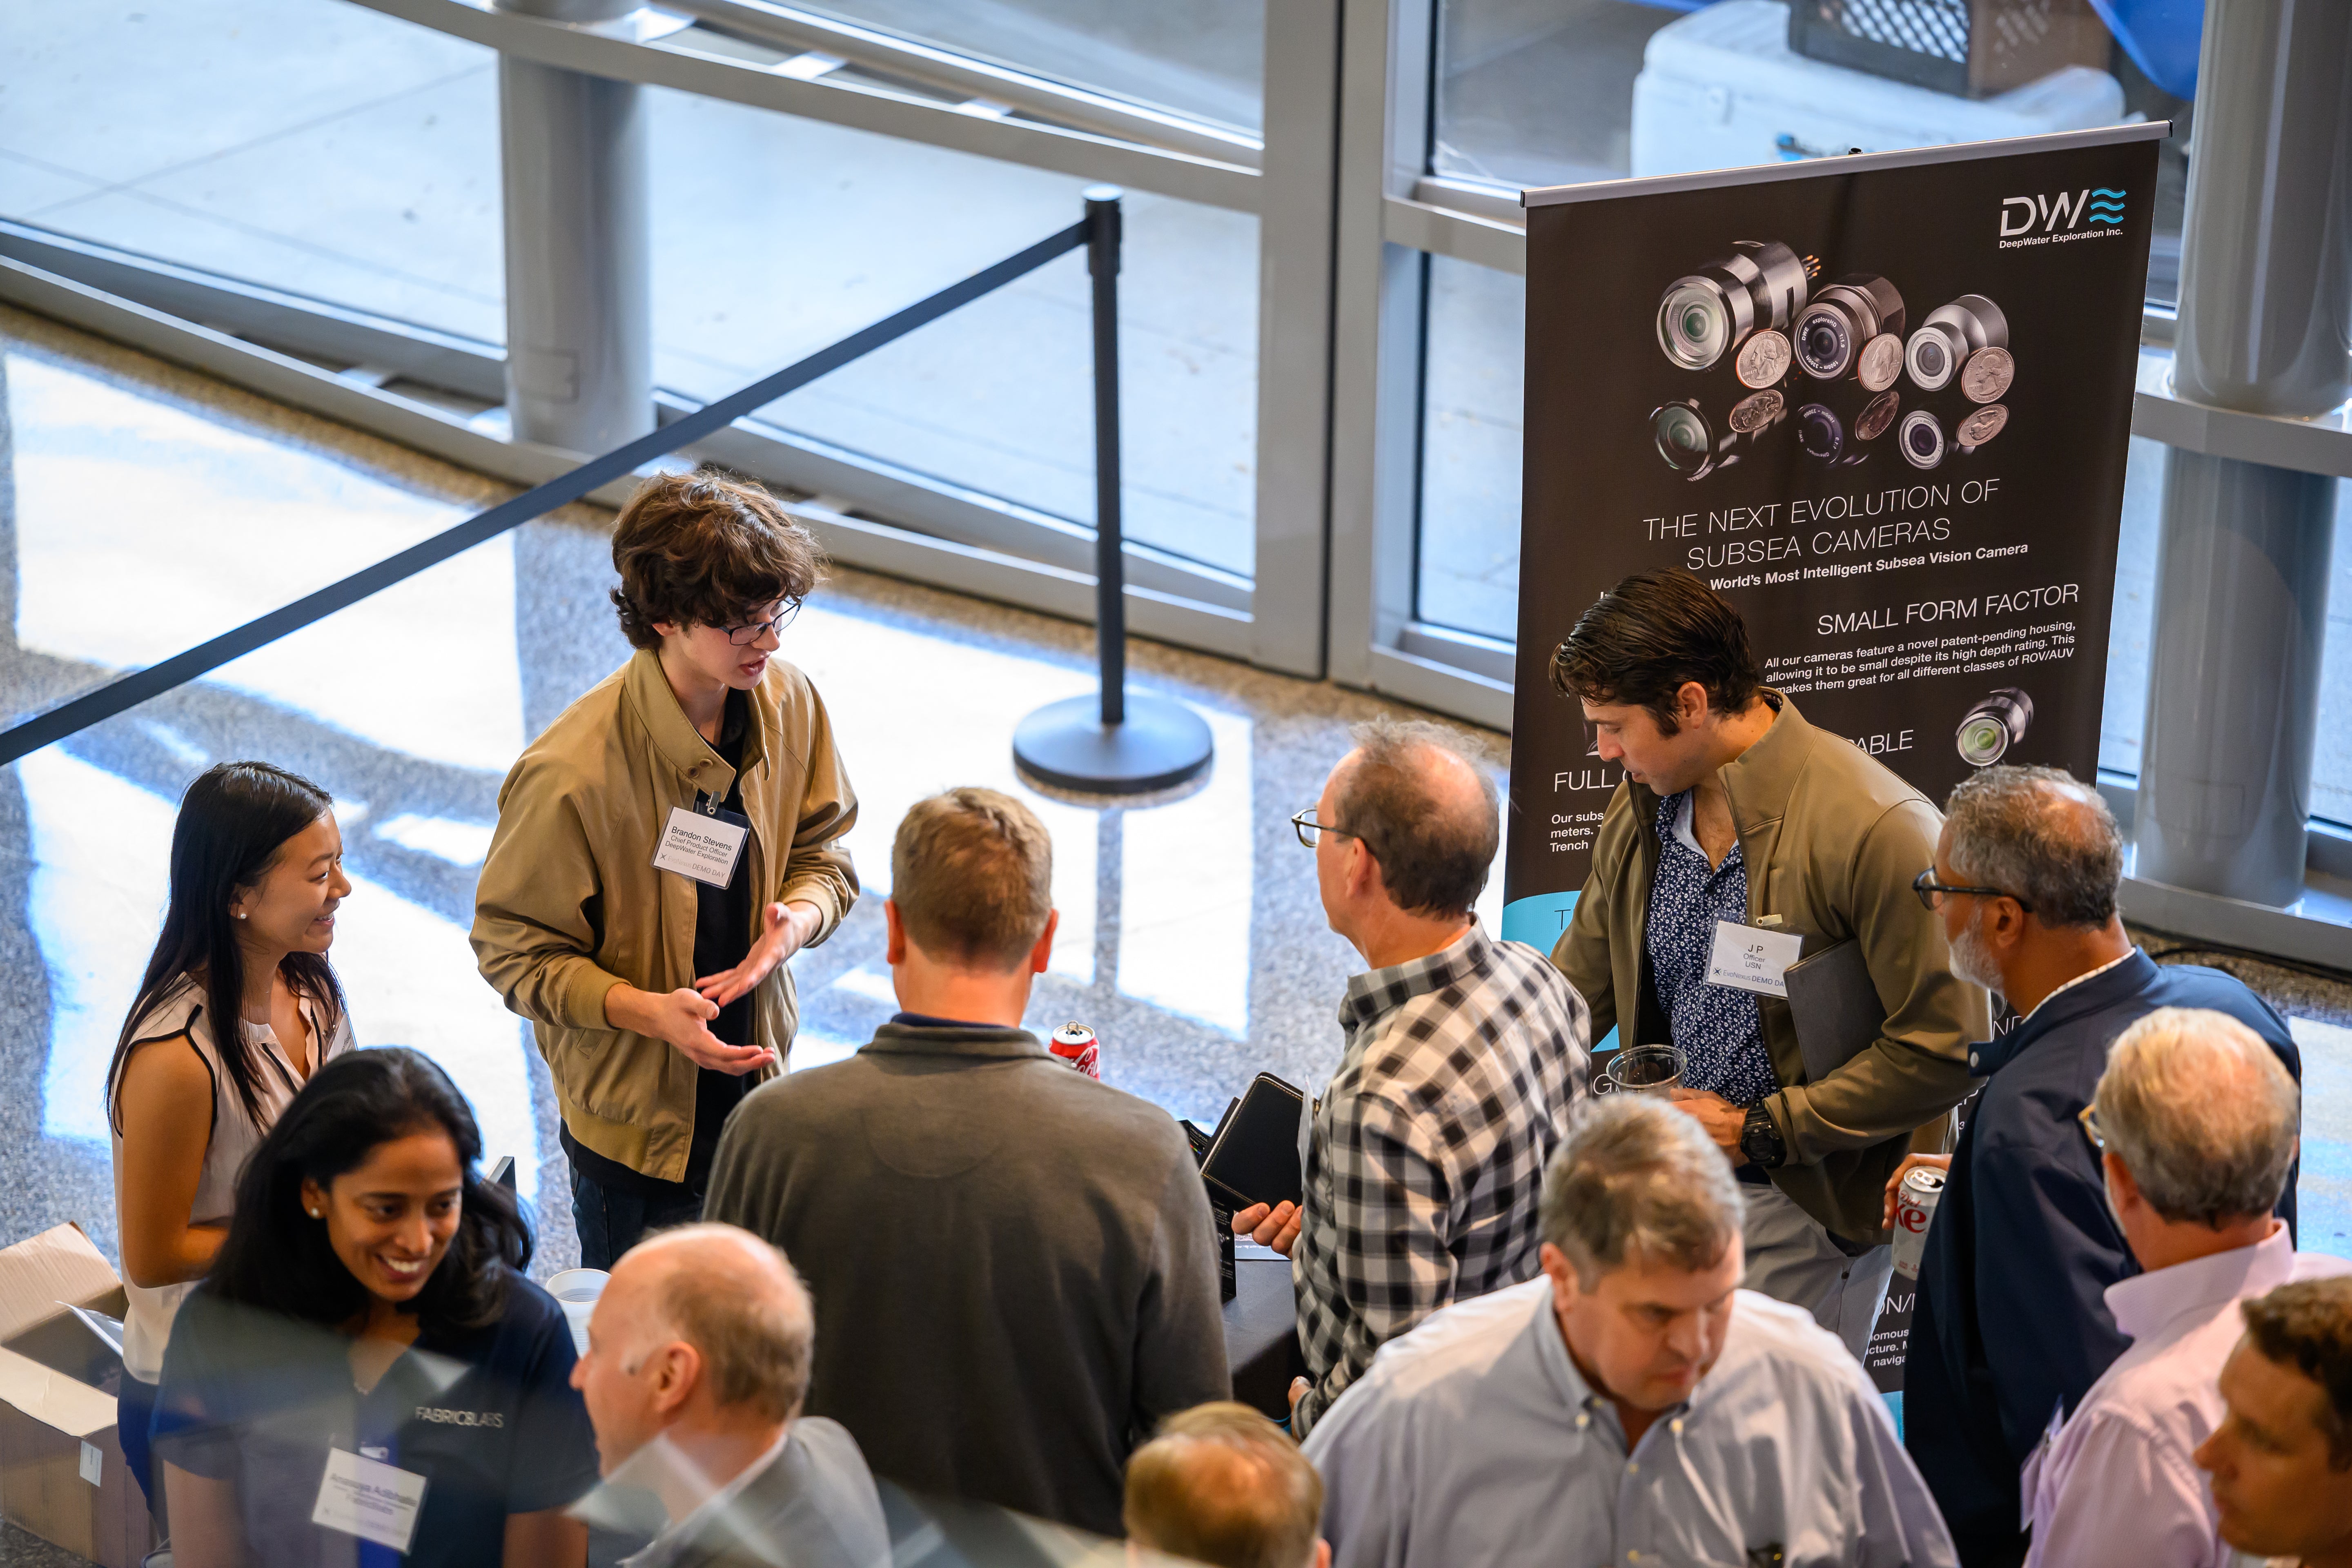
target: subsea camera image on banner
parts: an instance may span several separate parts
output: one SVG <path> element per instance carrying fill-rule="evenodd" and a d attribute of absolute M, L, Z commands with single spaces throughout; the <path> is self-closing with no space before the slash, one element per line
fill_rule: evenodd
<path fill-rule="evenodd" d="M 1625 574 L 1660 569 L 1696 575 L 1740 612 L 1768 685 L 1813 725 L 1860 745 L 1938 805 L 1959 780 L 1995 763 L 2048 763 L 2094 776 L 2160 125 L 1529 193 L 1526 457 L 1506 935 L 1548 946 L 1559 936 L 1624 773 L 1597 752 L 1578 705 L 1551 686 L 1550 658 L 1579 616 Z"/>

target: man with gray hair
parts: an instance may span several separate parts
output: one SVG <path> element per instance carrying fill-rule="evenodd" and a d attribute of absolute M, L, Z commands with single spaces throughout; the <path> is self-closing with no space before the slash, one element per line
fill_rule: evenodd
<path fill-rule="evenodd" d="M 1969 1069 L 1984 1086 L 1954 1155 L 1935 1219 L 1927 1239 L 1905 1372 L 1905 1440 L 1936 1495 L 1968 1565 L 2021 1563 L 2028 1546 L 2020 1526 L 2018 1472 L 2059 1415 L 2073 1411 L 2128 1342 L 2104 1297 L 2136 1269 L 2126 1233 L 2109 1207 L 2103 1165 L 2078 1117 L 2091 1102 L 2111 1045 L 2126 1027 L 2161 1007 L 2203 1008 L 2229 1015 L 2262 1040 L 2294 1079 L 2300 1060 L 2284 1022 L 2240 982 L 2211 968 L 2157 964 L 2132 944 L 2118 912 L 2123 847 L 2115 819 L 2096 792 L 2057 768 L 1995 766 L 1965 780 L 1951 795 L 1933 864 L 1914 884 L 1922 901 L 1940 915 L 1956 973 L 2000 994 L 2020 1017 L 2009 1033 L 1971 1048 Z M 2274 1206 L 2291 1226 L 2294 1196 L 2291 1173 Z M 1895 1187 L 1916 1156 L 1888 1182 L 1889 1208 Z"/>
<path fill-rule="evenodd" d="M 1631 1094 L 1591 1102 L 1577 1117 L 1547 1173 L 1541 1202 L 1541 1279 L 1445 1310 L 1383 1351 L 1305 1445 L 1326 1482 L 1324 1529 L 1337 1568 L 1473 1568 L 1536 1563 L 1840 1564 L 1877 1568 L 1955 1562 L 1949 1537 L 1861 1365 L 1807 1311 L 1743 1289 L 1742 1184 L 1701 1125 L 1663 1100 Z"/>
<path fill-rule="evenodd" d="M 1327 1089 L 1302 1118 L 1303 1203 L 1243 1209 L 1233 1227 L 1293 1257 L 1301 1342 L 1309 1376 L 1293 1381 L 1293 1432 L 1302 1437 L 1386 1342 L 1446 1305 L 1530 1279 L 1538 1271 L 1536 1197 L 1570 1105 L 1589 1082 L 1590 1021 L 1584 1000 L 1536 948 L 1493 940 L 1472 913 L 1500 841 L 1494 783 L 1448 732 L 1431 723 L 1382 721 L 1358 727 L 1355 748 L 1330 772 L 1317 806 L 1293 819 L 1302 843 L 1312 848 L 1326 919 L 1361 955 L 1369 971 L 1351 979 L 1339 1011 L 1345 1052 Z"/>
<path fill-rule="evenodd" d="M 2297 1153 L 2300 1091 L 2268 1046 L 2238 1020 L 2216 1012 L 2164 1007 L 2141 1018 L 2116 1040 L 2084 1126 L 2101 1151 L 2107 1201 L 2143 1272 L 2105 1288 L 2105 1303 L 2131 1345 L 2101 1376 L 2059 1433 L 2026 1463 L 2021 1489 L 2032 1520 L 2030 1565 L 2126 1562 L 2137 1568 L 2224 1568 L 2231 1551 L 2221 1539 L 2215 1504 L 2192 1457 L 2227 1414 L 2218 1381 L 2242 1328 L 2238 1304 L 2293 1280 L 2352 1273 L 2346 1259 L 2295 1252 L 2287 1226 L 2273 1212 Z"/>
<path fill-rule="evenodd" d="M 876 1568 L 890 1560 L 887 1534 L 875 1483 L 854 1439 L 835 1421 L 800 1415 L 812 1361 L 814 1313 L 806 1289 L 778 1249 L 731 1226 L 703 1223 L 657 1234 L 620 1258 L 591 1319 L 587 1344 L 572 1374 L 589 1411 L 605 1479 L 657 1497 L 667 1522 L 646 1549 L 625 1561 L 625 1568 Z M 607 1511 L 602 1495 L 586 1505 L 592 1514 Z"/>

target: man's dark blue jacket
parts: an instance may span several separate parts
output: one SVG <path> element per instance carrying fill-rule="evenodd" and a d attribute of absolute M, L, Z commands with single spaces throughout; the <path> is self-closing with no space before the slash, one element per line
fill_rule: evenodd
<path fill-rule="evenodd" d="M 2052 996 L 2007 1036 L 1971 1051 L 1971 1075 L 1988 1080 L 1964 1130 L 1925 1248 L 1904 1379 L 1905 1443 L 1937 1499 L 1969 1567 L 2021 1560 L 2019 1472 L 2062 1402 L 2068 1414 L 2126 1345 L 2102 1298 L 2107 1286 L 2140 1271 L 2106 1204 L 2100 1162 L 2077 1118 L 2092 1098 L 2112 1041 L 2129 1025 L 2159 1006 L 2210 1008 L 2238 1017 L 2271 1045 L 2300 1082 L 2300 1056 L 2282 1018 L 2236 979 L 2208 967 L 2158 965 L 2137 949 L 2113 967 Z M 2278 1212 L 2293 1225 L 2295 1188 L 2292 1173 Z"/>

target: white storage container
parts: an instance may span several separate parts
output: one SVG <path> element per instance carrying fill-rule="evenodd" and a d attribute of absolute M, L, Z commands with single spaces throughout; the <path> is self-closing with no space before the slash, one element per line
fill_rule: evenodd
<path fill-rule="evenodd" d="M 1993 98 L 1973 101 L 1796 55 L 1787 45 L 1788 12 L 1783 0 L 1719 0 L 1658 30 L 1651 38 L 1634 88 L 1631 132 L 1631 173 L 1636 177 L 1840 155 L 1852 149 L 1876 152 L 1960 142 L 2019 137 L 2114 124 L 2125 118 L 2123 89 L 2107 72 L 2074 66 Z"/>

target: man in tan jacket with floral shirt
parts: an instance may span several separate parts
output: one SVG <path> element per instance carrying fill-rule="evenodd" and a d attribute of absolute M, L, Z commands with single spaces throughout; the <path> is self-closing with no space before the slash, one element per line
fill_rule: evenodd
<path fill-rule="evenodd" d="M 500 790 L 499 823 L 480 877 L 472 941 L 481 972 L 513 1010 L 532 1020 L 557 1092 L 583 1267 L 605 1268 L 647 1230 L 697 1219 L 721 1126 L 748 1089 L 776 1073 L 798 1024 L 787 959 L 832 932 L 859 891 L 843 837 L 857 811 L 823 702 L 804 674 L 774 656 L 782 627 L 822 575 L 816 543 L 764 490 L 709 472 L 650 479 L 616 520 L 614 545 L 620 623 L 637 653 L 573 704 L 520 756 Z"/>

